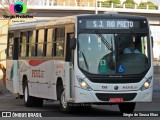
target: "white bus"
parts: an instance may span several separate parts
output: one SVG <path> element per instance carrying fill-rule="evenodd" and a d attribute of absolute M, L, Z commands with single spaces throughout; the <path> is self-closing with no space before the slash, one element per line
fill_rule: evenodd
<path fill-rule="evenodd" d="M 121 112 L 130 113 L 134 111 L 137 102 L 152 102 L 153 82 L 153 65 L 152 42 L 151 35 L 147 18 L 141 16 L 137 16 L 114 14 L 101 14 L 97 15 L 82 15 L 58 18 L 48 21 L 41 21 L 17 24 L 9 26 L 7 53 L 7 57 L 6 84 L 8 89 L 16 95 L 16 97 L 24 98 L 24 102 L 25 106 L 30 107 L 35 106 L 39 107 L 43 105 L 43 100 L 60 100 L 60 106 L 63 111 L 69 111 L 74 110 L 71 108 L 80 107 L 89 107 L 93 104 L 118 105 Z M 127 48 L 127 52 L 123 51 Z"/>

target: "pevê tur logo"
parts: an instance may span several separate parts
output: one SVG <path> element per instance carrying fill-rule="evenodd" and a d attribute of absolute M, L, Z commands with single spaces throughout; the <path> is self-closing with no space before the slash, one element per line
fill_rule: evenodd
<path fill-rule="evenodd" d="M 10 13 L 13 14 L 23 14 L 27 13 L 27 5 L 22 2 L 14 2 L 14 4 L 10 4 Z"/>

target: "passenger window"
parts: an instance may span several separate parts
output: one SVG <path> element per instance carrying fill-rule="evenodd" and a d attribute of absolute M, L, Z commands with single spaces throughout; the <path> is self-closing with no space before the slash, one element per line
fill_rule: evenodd
<path fill-rule="evenodd" d="M 36 46 L 35 48 L 36 36 L 36 31 L 35 30 L 33 31 L 29 31 L 29 57 L 30 57 L 33 56 L 31 57 L 35 56 L 35 52 Z"/>
<path fill-rule="evenodd" d="M 12 57 L 13 55 L 13 46 L 14 34 L 13 33 L 9 33 L 8 44 L 8 51 L 7 55 L 8 57 Z"/>
<path fill-rule="evenodd" d="M 47 37 L 47 41 L 46 45 L 47 43 L 46 48 L 46 56 L 48 57 L 52 57 L 53 49 L 54 36 L 54 32 L 53 28 L 49 29 L 48 28 Z"/>
<path fill-rule="evenodd" d="M 21 34 L 20 47 L 21 45 L 20 50 L 21 48 L 20 53 L 20 57 L 25 57 L 26 55 L 26 50 L 27 36 L 27 32 L 22 32 Z"/>
<path fill-rule="evenodd" d="M 40 29 L 42 30 L 39 30 L 38 34 L 38 38 L 37 49 L 37 56 L 43 56 L 43 50 L 44 36 L 44 29 Z"/>
<path fill-rule="evenodd" d="M 63 57 L 64 55 L 64 47 L 65 33 L 65 29 L 63 28 L 57 28 L 56 30 L 56 34 L 55 45 L 54 43 L 56 52 L 55 55 L 57 57 Z"/>

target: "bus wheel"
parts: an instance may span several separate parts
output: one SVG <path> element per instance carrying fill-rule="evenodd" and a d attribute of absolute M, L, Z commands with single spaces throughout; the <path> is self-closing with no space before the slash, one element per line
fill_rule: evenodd
<path fill-rule="evenodd" d="M 24 95 L 24 103 L 26 107 L 30 107 L 34 106 L 35 100 L 35 98 L 31 96 L 29 96 L 29 93 L 28 84 L 25 80 L 23 89 Z"/>
<path fill-rule="evenodd" d="M 121 103 L 119 104 L 119 108 L 121 112 L 122 113 L 133 113 L 136 105 L 136 103 Z"/>
<path fill-rule="evenodd" d="M 65 91 L 64 89 L 61 93 L 60 103 L 60 107 L 63 112 L 70 112 L 71 111 L 71 107 L 68 105 L 70 104 L 65 101 Z"/>

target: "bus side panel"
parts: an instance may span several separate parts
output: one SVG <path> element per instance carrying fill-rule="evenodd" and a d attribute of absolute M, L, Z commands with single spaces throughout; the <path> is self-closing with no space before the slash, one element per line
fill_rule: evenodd
<path fill-rule="evenodd" d="M 48 98 L 48 84 L 47 79 L 50 79 L 50 75 L 52 74 L 48 74 L 46 73 L 51 72 L 51 66 L 52 68 L 51 63 L 50 61 L 40 60 L 33 60 L 34 63 L 38 63 L 39 61 L 39 64 L 35 65 L 31 65 L 30 63 L 31 68 L 30 72 L 31 70 L 31 72 L 30 76 L 29 76 L 31 80 L 34 79 L 36 83 L 37 82 L 38 83 L 37 86 L 38 96 L 41 98 Z"/>
<path fill-rule="evenodd" d="M 49 92 L 48 91 L 49 95 L 49 98 L 52 99 L 57 100 L 57 82 L 58 82 L 60 81 L 57 81 L 61 79 L 63 83 L 64 88 L 66 84 L 65 83 L 64 78 L 64 74 L 65 62 L 61 60 L 53 60 L 52 65 L 52 72 L 48 70 L 48 74 L 52 75 L 52 79 L 47 79 L 49 84 L 48 90 Z"/>
<path fill-rule="evenodd" d="M 23 95 L 23 84 L 20 78 L 19 81 L 20 79 L 19 84 L 19 94 L 22 95 Z"/>
<path fill-rule="evenodd" d="M 56 86 L 58 78 L 62 79 L 63 83 L 64 86 L 65 84 L 63 80 L 64 80 L 64 61 L 58 60 L 50 60 L 44 61 L 46 60 L 40 60 L 42 63 L 37 66 L 32 66 L 32 70 L 31 68 L 32 73 L 30 73 L 30 77 L 32 81 L 34 79 L 35 83 L 37 81 L 38 84 L 37 85 L 38 97 L 43 98 L 51 99 L 56 100 L 57 100 L 57 90 Z M 41 72 L 39 73 L 35 73 L 32 71 L 35 71 L 36 70 Z M 36 61 L 33 62 L 36 63 Z"/>
<path fill-rule="evenodd" d="M 63 82 L 64 87 L 65 86 L 64 77 L 64 61 L 58 60 L 28 60 L 26 61 L 24 60 L 20 62 L 19 73 L 19 79 L 21 80 L 23 80 L 23 76 L 26 75 L 27 77 L 29 89 L 29 94 L 32 96 L 49 99 L 57 100 L 57 87 L 56 89 L 57 79 L 60 78 L 61 78 Z M 23 87 L 21 84 L 21 90 L 20 90 L 23 95 Z M 22 85 L 22 81 L 20 82 Z"/>
<path fill-rule="evenodd" d="M 19 76 L 19 83 L 20 87 L 19 85 L 19 91 L 20 95 L 23 95 L 23 81 L 24 73 L 22 71 L 22 66 L 21 66 L 24 61 L 25 60 L 19 60 L 19 70 L 18 68 Z"/>
<path fill-rule="evenodd" d="M 20 86 L 20 94 L 23 94 L 23 80 L 25 75 L 26 77 L 27 82 L 28 80 L 29 93 L 31 96 L 35 96 L 38 97 L 37 87 L 37 83 L 38 84 L 36 79 L 32 79 L 32 69 L 30 65 L 29 65 L 27 60 L 20 60 L 19 63 L 19 72 Z"/>
<path fill-rule="evenodd" d="M 6 72 L 6 85 L 7 89 L 13 93 L 13 79 L 12 81 L 13 73 L 13 60 L 7 60 L 6 63 L 6 69 L 7 67 Z"/>
<path fill-rule="evenodd" d="M 45 70 L 46 69 L 47 71 L 48 68 L 47 67 L 50 66 L 50 70 L 48 70 L 48 72 L 46 76 L 48 84 L 48 99 L 58 100 L 57 99 L 57 95 L 56 84 L 57 78 L 56 74 L 56 70 L 54 62 L 54 60 L 50 61 L 51 62 L 47 65 L 49 66 L 46 66 Z M 47 77 L 49 74 L 49 78 Z"/>

